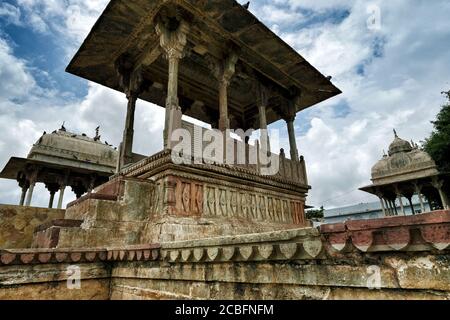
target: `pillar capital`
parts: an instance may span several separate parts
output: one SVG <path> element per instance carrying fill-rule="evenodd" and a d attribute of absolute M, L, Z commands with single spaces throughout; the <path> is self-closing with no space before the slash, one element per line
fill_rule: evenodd
<path fill-rule="evenodd" d="M 256 86 L 256 98 L 257 104 L 259 108 L 267 107 L 269 98 L 269 94 L 270 92 L 266 85 L 261 84 L 263 83 L 258 82 Z"/>
<path fill-rule="evenodd" d="M 239 57 L 236 51 L 232 51 L 227 54 L 221 59 L 216 58 L 211 55 L 206 55 L 206 59 L 208 63 L 213 76 L 217 79 L 219 83 L 227 86 L 228 87 L 236 71 L 236 65 Z"/>
<path fill-rule="evenodd" d="M 157 22 L 155 29 L 157 34 L 160 38 L 160 45 L 164 52 L 164 56 L 169 60 L 179 60 L 183 58 L 185 53 L 184 49 L 187 43 L 187 35 L 189 32 L 189 24 L 184 20 L 178 21 L 178 26 L 176 30 L 171 30 L 171 28 L 162 22 Z"/>
<path fill-rule="evenodd" d="M 401 197 L 404 196 L 402 190 L 401 192 L 401 188 L 396 184 L 394 184 L 394 190 L 397 197 Z"/>
<path fill-rule="evenodd" d="M 55 193 L 59 191 L 60 187 L 58 183 L 45 183 L 45 186 L 46 188 L 49 192 L 54 194 Z"/>
<path fill-rule="evenodd" d="M 33 165 L 33 166 L 28 167 L 26 170 L 25 176 L 29 183 L 30 184 L 34 184 L 36 183 L 38 178 L 39 169 L 38 167 Z"/>
<path fill-rule="evenodd" d="M 418 182 L 420 181 L 415 180 L 417 181 L 413 181 L 412 183 L 414 187 L 416 193 L 421 193 L 422 189 L 422 185 Z"/>
<path fill-rule="evenodd" d="M 439 190 L 440 189 L 442 189 L 444 182 L 443 180 L 438 179 L 438 177 L 433 177 L 432 179 L 432 183 L 433 187 Z"/>
<path fill-rule="evenodd" d="M 119 84 L 125 93 L 128 99 L 135 97 L 136 100 L 139 94 L 145 91 L 150 87 L 151 83 L 143 77 L 143 64 L 141 63 L 136 64 L 128 53 L 123 53 L 115 62 L 115 69 L 119 79 Z"/>

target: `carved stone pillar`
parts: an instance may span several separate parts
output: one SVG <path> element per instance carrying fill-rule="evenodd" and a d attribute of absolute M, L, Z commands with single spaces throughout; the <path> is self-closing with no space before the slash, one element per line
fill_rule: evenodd
<path fill-rule="evenodd" d="M 288 102 L 287 111 L 285 114 L 284 119 L 286 121 L 288 132 L 290 147 L 291 160 L 298 162 L 299 160 L 299 154 L 296 140 L 294 123 L 296 118 L 296 105 L 300 98 L 300 95 L 299 95 L 292 99 Z"/>
<path fill-rule="evenodd" d="M 53 190 L 51 193 L 50 191 L 50 196 L 48 208 L 51 209 L 53 208 L 53 205 L 55 193 Z"/>
<path fill-rule="evenodd" d="M 121 159 L 120 167 L 122 168 L 126 165 L 132 163 L 132 152 L 134 136 L 134 130 L 135 112 L 136 104 L 138 97 L 137 92 L 131 92 L 131 91 L 127 93 L 127 98 L 128 100 L 126 117 L 125 126 L 123 134 L 122 144 Z"/>
<path fill-rule="evenodd" d="M 22 187 L 21 197 L 20 200 L 19 205 L 22 206 L 24 205 L 25 200 L 27 192 L 29 187 L 28 186 L 24 187 L 26 186 Z"/>
<path fill-rule="evenodd" d="M 403 196 L 403 195 L 398 186 L 399 185 L 394 185 L 395 192 L 400 204 L 401 212 L 404 217 L 406 215 L 402 198 Z"/>
<path fill-rule="evenodd" d="M 396 215 L 398 215 L 397 206 L 395 202 L 395 198 L 392 202 L 392 200 L 389 200 L 390 205 L 392 213 L 392 215 L 398 216 Z"/>
<path fill-rule="evenodd" d="M 223 61 L 219 61 L 211 56 L 208 56 L 208 61 L 214 77 L 218 80 L 219 84 L 219 130 L 224 131 L 230 129 L 230 122 L 228 108 L 228 88 L 230 84 L 232 78 L 235 73 L 235 67 L 238 59 L 238 55 L 233 52 L 223 59 Z"/>
<path fill-rule="evenodd" d="M 118 170 L 119 171 L 125 166 L 133 162 L 133 153 L 134 127 L 136 103 L 139 96 L 142 92 L 146 90 L 149 84 L 144 78 L 142 69 L 140 66 L 136 67 L 130 62 L 130 58 L 126 55 L 122 55 L 116 62 L 116 70 L 119 76 L 120 83 L 126 95 L 128 101 L 125 124 L 122 141 L 120 146 Z"/>
<path fill-rule="evenodd" d="M 62 185 L 61 187 L 60 185 L 58 205 L 57 207 L 58 209 L 62 209 L 62 208 L 64 197 L 65 190 L 66 186 L 64 185 Z"/>
<path fill-rule="evenodd" d="M 27 179 L 22 175 L 18 181 L 22 191 L 20 200 L 19 205 L 22 206 L 24 205 L 27 192 L 29 188 L 29 183 Z"/>
<path fill-rule="evenodd" d="M 379 190 L 377 193 L 378 198 L 379 197 L 382 209 L 383 215 L 386 216 L 387 216 L 386 208 L 384 203 L 383 200 L 383 195 Z"/>
<path fill-rule="evenodd" d="M 261 142 L 262 148 L 267 150 L 267 152 L 270 152 L 270 141 L 268 133 L 266 109 L 268 104 L 268 91 L 263 85 L 259 84 L 258 86 L 257 101 L 259 112 L 259 118 L 261 134 Z"/>
<path fill-rule="evenodd" d="M 162 23 L 158 23 L 156 27 L 156 31 L 160 38 L 160 45 L 169 64 L 168 79 L 165 122 L 164 135 L 164 149 L 172 149 L 173 145 L 171 138 L 173 132 L 181 127 L 182 119 L 182 112 L 179 105 L 178 92 L 179 61 L 184 57 L 184 49 L 187 43 L 187 34 L 189 30 L 189 25 L 183 20 L 179 22 L 178 28 L 174 31 L 171 30 Z"/>
<path fill-rule="evenodd" d="M 388 216 L 392 216 L 393 214 L 390 208 L 389 203 L 386 199 L 382 199 L 382 202 L 383 204 L 386 209 L 386 215 Z"/>
<path fill-rule="evenodd" d="M 33 181 L 29 183 L 31 184 L 30 185 L 27 196 L 25 206 L 30 206 L 31 204 L 33 194 L 35 185 L 36 183 L 37 182 Z"/>
<path fill-rule="evenodd" d="M 442 204 L 442 208 L 445 210 L 450 209 L 450 207 L 449 207 L 446 195 L 443 190 L 443 181 L 438 179 L 437 177 L 434 177 L 432 181 L 432 184 L 433 186 L 439 193 Z"/>
<path fill-rule="evenodd" d="M 410 206 L 412 215 L 415 215 L 416 214 L 412 200 L 412 196 L 408 196 L 407 198 Z"/>
<path fill-rule="evenodd" d="M 298 161 L 299 157 L 299 156 L 296 139 L 295 134 L 295 130 L 294 125 L 295 117 L 291 117 L 287 119 L 286 120 L 289 138 L 291 159 L 294 161 Z"/>
<path fill-rule="evenodd" d="M 416 182 L 414 183 L 415 191 L 419 199 L 420 204 L 422 213 L 425 213 L 426 211 L 423 200 L 422 193 L 422 189 L 418 182 Z"/>
<path fill-rule="evenodd" d="M 48 208 L 53 208 L 54 197 L 56 193 L 59 189 L 59 184 L 53 183 L 48 183 L 45 185 L 47 189 L 50 192 L 50 196 Z"/>
<path fill-rule="evenodd" d="M 402 196 L 403 195 L 399 194 L 397 196 L 400 203 L 400 206 L 402 215 L 406 216 L 404 215 L 406 215 L 405 212 L 403 201 Z"/>
<path fill-rule="evenodd" d="M 27 194 L 25 206 L 30 206 L 31 204 L 33 194 L 34 190 L 37 180 L 38 173 L 38 169 L 34 168 L 30 170 L 28 175 L 27 176 L 28 181 L 29 185 L 28 194 Z"/>

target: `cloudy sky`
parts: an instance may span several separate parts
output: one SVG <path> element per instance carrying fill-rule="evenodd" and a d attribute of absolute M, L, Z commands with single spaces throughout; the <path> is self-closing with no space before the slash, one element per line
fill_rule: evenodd
<path fill-rule="evenodd" d="M 342 0 L 252 0 L 250 9 L 253 13 L 306 58 L 324 74 L 333 76 L 333 82 L 345 93 L 299 114 L 296 123 L 299 150 L 306 158 L 310 183 L 313 187 L 308 200 L 311 205 L 330 207 L 355 204 L 377 199 L 356 189 L 370 183 L 370 168 L 378 160 L 393 138 L 392 128 L 396 128 L 402 137 L 419 141 L 428 136 L 432 128 L 430 123 L 444 101 L 439 92 L 450 89 L 450 2 L 446 0 L 402 0 L 386 1 Z M 124 122 L 126 103 L 123 95 L 65 73 L 64 69 L 107 4 L 108 0 L 1 0 L 0 7 L 0 165 L 2 168 L 11 156 L 26 156 L 31 146 L 43 133 L 58 129 L 64 120 L 69 130 L 94 135 L 95 126 L 101 125 L 103 138 L 115 145 L 119 144 Z M 150 155 L 162 148 L 163 109 L 147 103 L 138 102 L 135 152 Z M 16 182 L 2 180 L 0 184 L 0 203 L 16 204 L 19 199 L 19 189 Z M 48 195 L 43 186 L 38 186 L 33 205 L 44 206 L 48 203 Z M 270 127 L 281 131 L 281 146 L 289 150 L 285 124 L 279 121 Z M 70 192 L 66 200 L 73 200 Z"/>

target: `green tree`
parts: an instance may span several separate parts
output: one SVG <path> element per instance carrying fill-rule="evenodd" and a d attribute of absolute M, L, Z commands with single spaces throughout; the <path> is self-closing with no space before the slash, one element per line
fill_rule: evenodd
<path fill-rule="evenodd" d="M 309 210 L 306 213 L 306 215 L 307 219 L 311 220 L 312 219 L 323 219 L 324 217 L 324 210 L 323 205 L 318 211 L 317 209 Z"/>
<path fill-rule="evenodd" d="M 424 147 L 425 151 L 433 158 L 439 167 L 441 171 L 446 172 L 450 172 L 450 90 L 447 92 L 443 92 L 447 99 L 446 104 L 442 106 L 441 110 L 437 116 L 436 121 L 432 122 L 434 126 L 434 130 L 429 138 L 425 140 Z"/>

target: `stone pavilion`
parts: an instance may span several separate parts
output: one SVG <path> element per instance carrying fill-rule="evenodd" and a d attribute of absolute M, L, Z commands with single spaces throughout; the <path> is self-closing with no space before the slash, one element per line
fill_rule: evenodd
<path fill-rule="evenodd" d="M 109 145 L 100 141 L 98 130 L 95 138 L 91 138 L 84 134 L 82 135 L 68 132 L 64 126 L 49 134 L 45 132 L 33 146 L 26 158 L 12 157 L 0 173 L 0 178 L 17 180 L 22 190 L 19 205 L 31 206 L 33 193 L 36 183 L 44 183 L 50 194 L 49 208 L 53 208 L 55 195 L 59 190 L 59 197 L 57 205 L 58 210 L 62 208 L 66 186 L 70 187 L 79 199 L 86 192 L 92 192 L 94 188 L 108 181 L 110 176 L 115 173 L 118 159 L 118 151 Z"/>
<path fill-rule="evenodd" d="M 373 184 L 362 188 L 360 190 L 373 194 L 379 197 L 381 202 L 383 212 L 386 216 L 405 215 L 405 206 L 410 206 L 412 211 L 415 213 L 412 202 L 412 197 L 417 194 L 421 207 L 421 212 L 427 212 L 424 205 L 423 196 L 431 206 L 434 202 L 434 209 L 450 209 L 450 205 L 447 194 L 449 186 L 449 178 L 448 174 L 440 172 L 436 164 L 430 156 L 424 151 L 419 148 L 417 144 L 401 139 L 394 130 L 395 137 L 389 148 L 388 155 L 385 154 L 381 160 L 376 163 L 372 169 L 372 180 Z M 400 213 L 397 209 L 399 203 Z M 408 202 L 404 203 L 405 197 Z"/>

